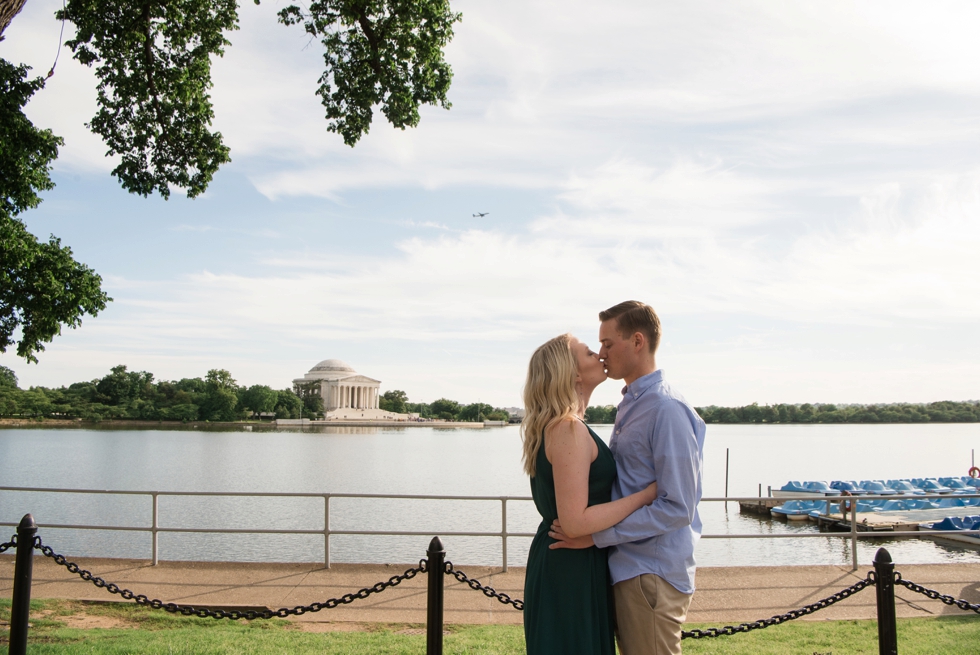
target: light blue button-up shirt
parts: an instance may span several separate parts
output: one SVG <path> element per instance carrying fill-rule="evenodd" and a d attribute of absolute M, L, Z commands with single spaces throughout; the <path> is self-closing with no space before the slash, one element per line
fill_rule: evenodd
<path fill-rule="evenodd" d="M 702 527 L 697 507 L 702 495 L 702 470 L 705 423 L 688 403 L 666 382 L 662 371 L 658 370 L 636 380 L 624 389 L 624 397 L 619 406 L 610 445 L 617 464 L 618 477 L 611 491 L 614 500 L 642 490 L 655 480 L 658 485 L 658 496 L 653 503 L 637 510 L 617 525 L 592 535 L 598 547 L 610 547 L 609 566 L 613 584 L 649 573 L 660 576 L 682 593 L 693 594 L 695 570 L 694 548 L 700 536 Z"/>

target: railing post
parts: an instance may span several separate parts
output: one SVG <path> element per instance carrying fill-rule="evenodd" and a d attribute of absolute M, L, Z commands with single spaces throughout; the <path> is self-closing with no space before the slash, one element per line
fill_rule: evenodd
<path fill-rule="evenodd" d="M 17 530 L 17 551 L 16 555 L 12 598 L 8 654 L 13 655 L 25 655 L 27 650 L 27 644 L 34 549 L 34 539 L 37 531 L 37 527 L 31 514 L 26 514 L 22 519 Z"/>
<path fill-rule="evenodd" d="M 727 513 L 728 506 L 729 484 L 729 449 L 730 448 L 726 447 L 726 456 L 725 479 L 725 496 L 724 507 Z"/>
<path fill-rule="evenodd" d="M 884 548 L 879 548 L 874 559 L 876 582 L 877 613 L 879 644 L 879 655 L 897 655 L 897 640 L 895 598 L 895 584 L 894 565 L 888 551 Z"/>
<path fill-rule="evenodd" d="M 324 558 L 325 568 L 330 569 L 330 515 L 329 513 L 330 497 L 328 493 L 323 496 L 324 500 Z"/>
<path fill-rule="evenodd" d="M 857 541 L 857 532 L 856 511 L 858 502 L 856 496 L 851 503 L 851 536 L 852 558 L 852 571 L 856 571 L 858 568 Z"/>
<path fill-rule="evenodd" d="M 152 566 L 158 566 L 158 534 L 159 520 L 158 493 L 153 491 L 152 496 Z"/>
<path fill-rule="evenodd" d="M 428 559 L 427 634 L 427 644 L 426 655 L 443 655 L 443 619 L 444 599 L 445 551 L 440 539 L 436 536 L 431 539 L 427 553 Z"/>
<path fill-rule="evenodd" d="M 505 574 L 508 570 L 508 554 L 507 543 L 508 539 L 507 524 L 507 499 L 502 497 L 502 523 L 501 527 L 502 543 L 502 570 Z"/>

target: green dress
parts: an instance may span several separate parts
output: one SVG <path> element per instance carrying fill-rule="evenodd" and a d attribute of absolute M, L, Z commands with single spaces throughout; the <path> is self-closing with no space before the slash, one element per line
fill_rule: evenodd
<path fill-rule="evenodd" d="M 585 655 L 614 655 L 613 609 L 607 562 L 607 550 L 594 547 L 584 549 L 548 549 L 554 541 L 547 533 L 557 513 L 553 470 L 542 445 L 536 458 L 536 475 L 530 480 L 533 499 L 542 519 L 529 551 L 524 592 L 524 620 L 527 655 L 568 655 L 578 653 Z M 590 466 L 588 506 L 611 501 L 611 487 L 616 476 L 616 466 L 612 453 L 603 441 L 589 427 L 589 432 L 598 446 L 598 456 Z"/>

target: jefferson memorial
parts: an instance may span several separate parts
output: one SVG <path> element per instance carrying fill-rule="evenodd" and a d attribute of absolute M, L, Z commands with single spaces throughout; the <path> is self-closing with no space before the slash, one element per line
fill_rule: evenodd
<path fill-rule="evenodd" d="M 357 373 L 349 364 L 336 359 L 327 359 L 316 364 L 304 377 L 292 380 L 297 391 L 301 388 L 318 387 L 324 405 L 324 419 L 371 420 L 407 420 L 412 416 L 379 409 L 380 381 Z"/>

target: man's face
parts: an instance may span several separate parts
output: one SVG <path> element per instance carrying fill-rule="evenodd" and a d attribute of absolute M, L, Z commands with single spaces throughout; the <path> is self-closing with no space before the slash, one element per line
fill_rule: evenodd
<path fill-rule="evenodd" d="M 600 323 L 599 338 L 601 346 L 598 357 L 603 360 L 608 376 L 613 379 L 623 379 L 635 366 L 636 355 L 631 339 L 624 339 L 619 330 L 617 319 L 610 319 Z"/>

